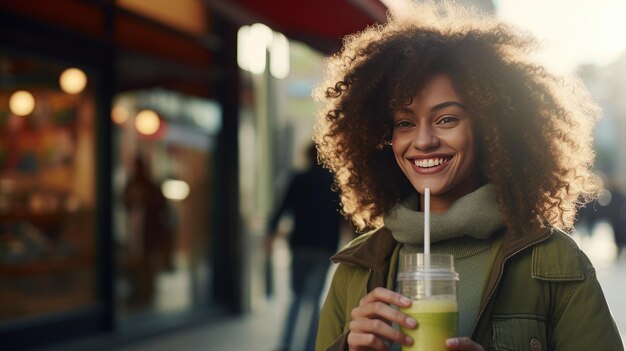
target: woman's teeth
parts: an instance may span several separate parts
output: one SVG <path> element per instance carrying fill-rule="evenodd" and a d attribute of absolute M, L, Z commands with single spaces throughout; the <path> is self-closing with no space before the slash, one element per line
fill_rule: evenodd
<path fill-rule="evenodd" d="M 433 159 L 425 159 L 417 160 L 419 159 L 414 160 L 414 164 L 419 167 L 424 168 L 428 168 L 437 166 L 448 162 L 448 159 L 440 158 L 435 158 Z"/>

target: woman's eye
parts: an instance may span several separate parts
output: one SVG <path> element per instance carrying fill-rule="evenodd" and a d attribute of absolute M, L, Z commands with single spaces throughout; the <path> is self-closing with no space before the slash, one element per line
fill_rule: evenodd
<path fill-rule="evenodd" d="M 444 116 L 438 120 L 437 123 L 438 124 L 448 124 L 453 123 L 459 120 L 457 117 L 453 116 Z"/>
<path fill-rule="evenodd" d="M 400 121 L 395 123 L 395 128 L 407 128 L 412 126 L 412 124 L 410 122 L 406 121 Z"/>

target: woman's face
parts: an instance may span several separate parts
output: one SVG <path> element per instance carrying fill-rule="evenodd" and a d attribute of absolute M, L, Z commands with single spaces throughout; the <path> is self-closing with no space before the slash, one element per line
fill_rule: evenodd
<path fill-rule="evenodd" d="M 392 147 L 397 162 L 403 172 L 417 191 L 423 193 L 425 188 L 431 188 L 431 208 L 433 212 L 445 212 L 455 200 L 477 189 L 480 185 L 480 179 L 476 148 L 476 143 L 471 120 L 466 111 L 462 101 L 456 93 L 449 77 L 443 73 L 432 77 L 420 92 L 416 94 L 410 104 L 399 109 L 394 112 Z"/>

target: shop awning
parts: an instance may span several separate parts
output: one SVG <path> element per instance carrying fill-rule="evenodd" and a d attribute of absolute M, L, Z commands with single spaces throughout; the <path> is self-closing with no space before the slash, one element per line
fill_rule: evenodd
<path fill-rule="evenodd" d="M 206 0 L 210 8 L 223 14 L 239 25 L 247 25 L 257 22 L 263 23 L 293 39 L 300 40 L 325 53 L 331 53 L 336 51 L 341 47 L 342 39 L 346 35 L 360 31 L 371 25 L 385 22 L 387 7 L 378 0 L 304 0 L 300 1 L 286 0 Z"/>

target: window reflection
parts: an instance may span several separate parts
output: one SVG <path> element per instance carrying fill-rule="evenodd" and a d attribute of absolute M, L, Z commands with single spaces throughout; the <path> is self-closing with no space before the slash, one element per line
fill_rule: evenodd
<path fill-rule="evenodd" d="M 114 170 L 114 202 L 117 270 L 116 293 L 117 311 L 122 320 L 134 320 L 143 316 L 166 315 L 173 312 L 190 312 L 211 302 L 210 252 L 213 239 L 213 188 L 212 177 L 213 171 L 214 143 L 221 124 L 221 112 L 218 104 L 209 100 L 160 89 L 125 92 L 116 96 L 111 117 L 115 121 L 114 143 L 118 149 Z M 146 132 L 145 125 L 157 126 L 151 133 Z"/>
<path fill-rule="evenodd" d="M 0 322 L 81 308 L 96 302 L 94 207 L 95 203 L 94 146 L 94 104 L 93 91 L 88 90 L 78 95 L 68 95 L 55 84 L 64 67 L 47 60 L 45 62 L 23 57 L 0 55 L 0 66 L 4 79 L 0 83 L 0 183 Z M 21 94 L 20 101 L 14 102 L 16 94 Z"/>

